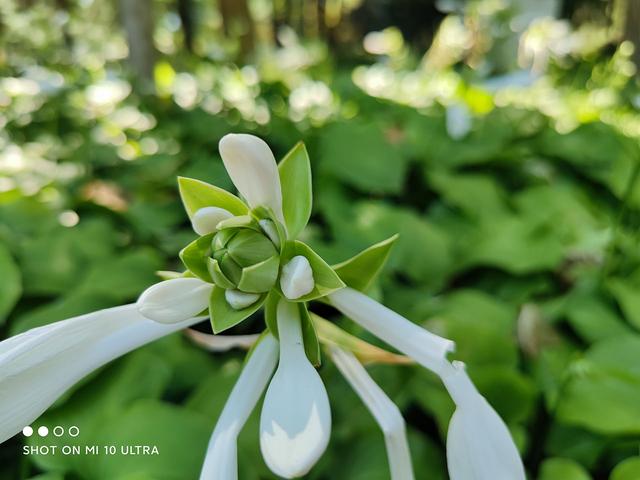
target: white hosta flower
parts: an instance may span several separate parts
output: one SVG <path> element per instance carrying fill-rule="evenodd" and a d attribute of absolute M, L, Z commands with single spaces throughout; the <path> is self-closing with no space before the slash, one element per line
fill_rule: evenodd
<path fill-rule="evenodd" d="M 237 437 L 263 392 L 275 368 L 278 358 L 278 343 L 273 336 L 267 335 L 256 347 L 247 362 L 231 393 L 219 418 L 209 443 L 205 460 L 200 477 L 201 480 L 237 480 L 238 476 L 237 467 Z"/>
<path fill-rule="evenodd" d="M 202 318 L 194 318 L 170 325 L 163 325 L 152 321 L 140 315 L 135 304 L 95 312 L 30 330 L 0 343 L 0 443 L 14 435 L 37 418 L 69 388 L 93 370 L 122 355 L 145 344 L 202 320 Z"/>
<path fill-rule="evenodd" d="M 199 235 L 203 236 L 217 231 L 217 225 L 222 221 L 233 217 L 233 214 L 223 208 L 215 207 L 204 207 L 197 210 L 191 219 L 193 230 Z"/>
<path fill-rule="evenodd" d="M 301 255 L 293 257 L 282 269 L 280 280 L 280 286 L 282 291 L 286 298 L 293 300 L 297 299 L 311 292 L 315 285 L 312 268 L 307 258 Z"/>
<path fill-rule="evenodd" d="M 306 474 L 313 466 L 324 452 L 328 444 L 331 427 L 331 414 L 326 390 L 318 373 L 308 360 L 304 351 L 298 306 L 281 299 L 277 308 L 277 316 L 280 341 L 280 363 L 266 393 L 260 421 L 260 440 L 261 450 L 266 463 L 273 472 L 284 478 L 295 478 Z"/>
<path fill-rule="evenodd" d="M 442 369 L 443 361 L 448 353 L 454 350 L 455 346 L 454 342 L 431 333 L 360 292 L 350 288 L 344 288 L 331 293 L 328 297 L 333 305 L 345 315 L 378 337 L 427 368 L 437 373 Z"/>
<path fill-rule="evenodd" d="M 236 310 L 240 310 L 245 308 L 253 304 L 260 298 L 259 294 L 243 292 L 238 290 L 232 289 L 226 289 L 225 292 L 225 298 L 231 307 Z"/>
<path fill-rule="evenodd" d="M 494 480 L 499 479 L 526 480 L 523 464 L 509 431 L 503 421 L 485 399 L 477 391 L 467 374 L 461 362 L 453 362 L 452 366 L 449 362 L 442 374 L 442 379 L 457 407 L 450 422 L 447 443 L 448 469 L 452 480 Z"/>
<path fill-rule="evenodd" d="M 351 352 L 345 351 L 333 345 L 329 351 L 336 366 L 351 385 L 375 418 L 384 433 L 385 441 L 392 480 L 413 480 L 414 476 L 411 461 L 404 420 L 398 408 L 368 374 L 365 369 Z"/>
<path fill-rule="evenodd" d="M 273 154 L 268 145 L 261 139 L 255 136 L 247 134 L 227 134 L 219 141 L 219 150 L 226 169 L 234 184 L 240 193 L 246 200 L 250 207 L 254 208 L 262 206 L 270 207 L 279 221 L 284 225 L 284 218 L 282 208 L 282 195 L 278 168 Z"/>
<path fill-rule="evenodd" d="M 168 324 L 180 322 L 195 316 L 207 308 L 213 285 L 196 278 L 189 278 L 185 277 L 163 281 L 153 285 L 143 292 L 138 299 L 137 304 L 140 313 L 146 317 L 157 322 Z"/>

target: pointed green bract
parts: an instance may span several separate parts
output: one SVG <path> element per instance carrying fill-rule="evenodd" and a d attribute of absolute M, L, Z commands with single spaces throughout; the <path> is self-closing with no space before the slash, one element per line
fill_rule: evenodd
<path fill-rule="evenodd" d="M 294 300 L 289 300 L 295 302 L 302 302 L 320 298 L 346 286 L 334 270 L 316 253 L 307 245 L 299 241 L 288 241 L 282 253 L 281 264 L 282 266 L 286 265 L 294 256 L 301 255 L 307 258 L 311 267 L 315 284 L 314 289 L 308 294 Z M 278 283 L 277 288 L 280 295 L 284 296 Z"/>
<path fill-rule="evenodd" d="M 228 253 L 240 266 L 245 267 L 251 266 L 257 263 L 262 262 L 277 254 L 276 249 L 274 245 L 266 236 L 261 233 L 255 232 L 249 229 L 243 229 L 234 236 L 226 246 Z"/>
<path fill-rule="evenodd" d="M 335 271 L 346 285 L 354 289 L 365 292 L 370 288 L 381 271 L 389 257 L 393 245 L 399 237 L 397 234 L 389 238 L 367 248 L 348 260 L 332 266 Z"/>
<path fill-rule="evenodd" d="M 300 142 L 288 152 L 278 166 L 282 192 L 284 217 L 290 239 L 295 239 L 304 228 L 309 220 L 312 208 L 312 180 L 310 162 L 304 143 Z"/>
<path fill-rule="evenodd" d="M 272 288 L 278 276 L 279 270 L 279 257 L 275 255 L 270 258 L 260 263 L 255 264 L 249 267 L 243 268 L 242 274 L 237 288 L 243 292 L 258 293 L 266 292 Z"/>
<path fill-rule="evenodd" d="M 211 276 L 215 284 L 220 287 L 226 289 L 232 289 L 237 287 L 233 283 L 222 271 L 220 267 L 219 263 L 216 259 L 212 258 L 208 258 L 208 269 Z"/>
<path fill-rule="evenodd" d="M 217 225 L 218 230 L 222 231 L 226 229 L 243 228 L 252 229 L 259 232 L 261 231 L 257 223 L 251 216 L 247 214 L 234 217 L 222 221 Z"/>
<path fill-rule="evenodd" d="M 202 181 L 185 177 L 178 177 L 178 182 L 180 194 L 183 204 L 187 213 L 190 218 L 200 209 L 206 207 L 217 207 L 225 209 L 234 215 L 245 215 L 248 211 L 248 207 L 236 196 L 220 188 Z"/>
<path fill-rule="evenodd" d="M 207 235 L 200 237 L 185 247 L 179 254 L 180 258 L 187 269 L 199 278 L 207 282 L 213 282 L 208 267 L 208 258 L 211 253 L 211 244 L 214 234 L 207 234 Z"/>
<path fill-rule="evenodd" d="M 264 306 L 264 314 L 265 322 L 267 327 L 275 338 L 279 340 L 279 335 L 277 323 L 277 305 L 282 296 L 273 288 L 269 293 L 266 299 Z"/>
<path fill-rule="evenodd" d="M 302 331 L 304 347 L 307 357 L 312 364 L 318 368 L 321 364 L 321 357 L 320 344 L 314 323 L 309 313 L 305 303 L 299 303 L 298 306 L 300 313 Z"/>
<path fill-rule="evenodd" d="M 255 303 L 244 309 L 238 310 L 233 309 L 227 302 L 225 296 L 225 290 L 215 285 L 212 291 L 209 304 L 209 310 L 213 332 L 216 334 L 220 333 L 238 324 L 261 308 L 267 294 L 261 296 Z"/>

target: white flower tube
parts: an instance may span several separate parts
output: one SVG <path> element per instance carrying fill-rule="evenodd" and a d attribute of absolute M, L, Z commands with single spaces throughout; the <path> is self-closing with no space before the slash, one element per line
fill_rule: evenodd
<path fill-rule="evenodd" d="M 134 304 L 94 312 L 30 330 L 0 343 L 0 443 L 13 436 L 36 419 L 69 388 L 89 373 L 110 361 L 149 342 L 201 321 L 203 318 L 194 318 L 170 325 L 163 325 L 152 321 L 140 315 Z"/>
<path fill-rule="evenodd" d="M 452 480 L 494 480 L 499 479 L 526 480 L 524 468 L 519 454 L 508 429 L 502 420 L 481 394 L 479 394 L 467 374 L 461 362 L 453 362 L 453 366 L 447 362 L 441 377 L 457 407 L 449 425 L 447 445 L 448 469 Z"/>
<path fill-rule="evenodd" d="M 381 339 L 427 368 L 439 374 L 447 354 L 455 349 L 454 342 L 429 332 L 362 293 L 347 287 L 331 293 L 328 297 L 333 305 L 345 315 Z"/>
<path fill-rule="evenodd" d="M 272 335 L 267 335 L 256 347 L 249 358 L 228 399 L 216 425 L 210 441 L 200 478 L 202 480 L 237 480 L 238 476 L 237 465 L 237 437 L 263 392 L 275 368 L 278 358 L 278 343 Z"/>
<path fill-rule="evenodd" d="M 335 346 L 331 346 L 329 351 L 336 366 L 351 385 L 370 411 L 383 431 L 392 480 L 413 480 L 414 476 L 406 433 L 405 422 L 398 408 L 369 375 L 363 366 L 352 353 L 343 350 Z"/>
<path fill-rule="evenodd" d="M 282 208 L 282 195 L 278 168 L 273 154 L 268 145 L 261 138 L 248 134 L 227 134 L 219 141 L 219 151 L 228 174 L 241 195 L 245 198 L 250 207 L 255 208 L 261 206 L 270 207 L 280 222 L 285 225 Z"/>
<path fill-rule="evenodd" d="M 145 317 L 160 323 L 170 324 L 180 322 L 195 316 L 204 311 L 209 306 L 209 299 L 213 286 L 197 278 L 183 277 L 163 281 L 153 285 L 144 291 L 138 299 L 137 304 L 140 313 Z"/>
<path fill-rule="evenodd" d="M 324 452 L 328 444 L 331 427 L 331 414 L 326 390 L 319 375 L 307 358 L 303 346 L 300 315 L 297 305 L 282 299 L 277 306 L 277 319 L 280 342 L 280 363 L 267 391 L 262 409 L 260 425 L 260 443 L 263 456 L 268 467 L 279 476 L 286 478 L 295 478 L 306 474 L 313 466 Z"/>

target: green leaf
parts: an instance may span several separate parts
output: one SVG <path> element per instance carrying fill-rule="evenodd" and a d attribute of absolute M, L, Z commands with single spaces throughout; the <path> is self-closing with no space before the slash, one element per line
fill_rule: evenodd
<path fill-rule="evenodd" d="M 627 320 L 638 329 L 640 329 L 640 288 L 625 280 L 616 278 L 609 281 L 608 284 L 609 289 L 618 302 Z"/>
<path fill-rule="evenodd" d="M 395 241 L 400 237 L 396 234 L 389 238 L 367 248 L 351 258 L 332 267 L 344 283 L 350 287 L 364 292 L 369 289 L 383 268 L 390 255 L 391 249 Z"/>
<path fill-rule="evenodd" d="M 618 464 L 611 473 L 610 480 L 637 480 L 640 476 L 640 457 L 636 456 L 627 459 Z"/>
<path fill-rule="evenodd" d="M 0 243 L 0 270 L 2 279 L 0 282 L 0 325 L 2 325 L 9 314 L 20 297 L 22 290 L 20 270 L 7 249 Z"/>
<path fill-rule="evenodd" d="M 621 435 L 625 434 L 636 435 L 640 433 L 640 366 L 640 336 L 634 334 L 603 340 L 596 343 L 587 351 L 583 358 L 575 361 L 569 368 L 563 393 L 558 399 L 557 418 L 564 423 L 581 426 L 595 432 L 611 435 Z"/>
<path fill-rule="evenodd" d="M 212 278 L 208 268 L 208 259 L 212 253 L 211 244 L 214 234 L 212 233 L 198 238 L 180 251 L 179 256 L 186 268 L 199 278 L 210 283 L 212 282 Z"/>
<path fill-rule="evenodd" d="M 260 263 L 247 267 L 243 268 L 241 277 L 238 285 L 238 289 L 244 292 L 255 293 L 261 293 L 270 290 L 274 285 L 278 277 L 280 258 L 275 254 L 274 256 Z"/>
<path fill-rule="evenodd" d="M 558 458 L 552 458 L 545 460 L 541 467 L 539 478 L 539 480 L 591 480 L 591 477 L 582 465 L 570 459 Z"/>
<path fill-rule="evenodd" d="M 301 324 L 304 347 L 307 357 L 312 364 L 318 368 L 321 364 L 321 357 L 320 346 L 318 337 L 314 322 L 309 313 L 305 303 L 298 303 L 298 307 L 300 312 Z"/>
<path fill-rule="evenodd" d="M 282 192 L 283 212 L 290 239 L 295 239 L 304 228 L 310 218 L 312 207 L 312 179 L 310 161 L 304 143 L 300 142 L 288 152 L 278 166 Z"/>
<path fill-rule="evenodd" d="M 246 308 L 239 310 L 233 309 L 227 302 L 225 298 L 225 290 L 215 285 L 211 294 L 209 308 L 212 327 L 215 334 L 220 333 L 238 324 L 260 309 L 266 298 L 266 294 L 262 295 L 255 303 Z"/>
<path fill-rule="evenodd" d="M 186 211 L 190 219 L 196 211 L 204 207 L 214 206 L 225 209 L 234 215 L 244 215 L 248 213 L 248 207 L 239 198 L 223 189 L 199 180 L 183 177 L 179 177 L 178 180 L 180 195 Z"/>
<path fill-rule="evenodd" d="M 296 240 L 287 242 L 283 251 L 281 259 L 281 265 L 285 265 L 294 257 L 300 255 L 306 257 L 309 262 L 313 272 L 313 276 L 315 283 L 314 289 L 310 293 L 299 298 L 291 301 L 296 302 L 303 302 L 319 298 L 327 295 L 337 290 L 346 286 L 334 270 L 316 253 L 307 245 L 302 242 Z M 278 283 L 277 288 L 280 295 L 284 296 Z"/>

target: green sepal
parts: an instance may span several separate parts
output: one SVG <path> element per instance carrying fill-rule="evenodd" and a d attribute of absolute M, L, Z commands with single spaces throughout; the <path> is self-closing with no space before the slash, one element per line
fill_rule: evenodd
<path fill-rule="evenodd" d="M 277 307 L 279 300 L 283 297 L 275 290 L 277 289 L 272 289 L 268 294 L 264 306 L 264 316 L 266 325 L 269 330 L 275 338 L 279 340 L 279 336 L 277 322 Z"/>
<path fill-rule="evenodd" d="M 221 270 L 227 278 L 235 285 L 240 281 L 242 273 L 242 267 L 237 264 L 226 251 L 215 252 L 216 257 L 214 258 L 217 260 Z"/>
<path fill-rule="evenodd" d="M 309 360 L 315 367 L 319 367 L 321 364 L 321 352 L 319 340 L 313 320 L 310 315 L 307 308 L 306 303 L 299 303 L 298 306 L 300 313 L 302 333 L 305 352 Z"/>
<path fill-rule="evenodd" d="M 260 263 L 255 264 L 249 267 L 243 268 L 241 277 L 237 287 L 241 291 L 251 293 L 260 293 L 265 292 L 271 289 L 275 283 L 277 279 L 279 271 L 279 257 L 275 255 L 270 258 Z"/>
<path fill-rule="evenodd" d="M 185 247 L 180 251 L 179 256 L 186 268 L 199 278 L 207 282 L 211 283 L 212 279 L 208 269 L 208 258 L 211 254 L 211 242 L 214 235 L 213 233 L 200 237 Z"/>
<path fill-rule="evenodd" d="M 221 231 L 232 228 L 246 228 L 254 230 L 257 232 L 262 232 L 258 224 L 251 215 L 244 215 L 233 217 L 222 221 L 217 225 L 217 229 Z"/>
<path fill-rule="evenodd" d="M 288 301 L 297 302 L 304 302 L 320 298 L 346 286 L 334 270 L 316 253 L 307 245 L 299 241 L 295 240 L 287 242 L 282 254 L 281 261 L 282 266 L 286 265 L 294 256 L 301 255 L 307 258 L 313 271 L 313 276 L 315 284 L 314 289 L 309 293 L 297 299 Z M 284 296 L 278 283 L 276 286 L 280 295 Z"/>
<path fill-rule="evenodd" d="M 213 239 L 212 246 L 213 251 L 219 250 L 226 247 L 228 243 L 239 231 L 232 229 L 223 229 L 225 230 L 218 231 L 215 235 Z"/>
<path fill-rule="evenodd" d="M 255 303 L 241 310 L 235 310 L 228 304 L 225 298 L 225 290 L 215 285 L 210 295 L 209 310 L 212 328 L 215 334 L 220 333 L 238 324 L 260 309 L 266 298 L 266 294 L 262 295 Z"/>
<path fill-rule="evenodd" d="M 215 186 L 199 180 L 185 177 L 178 177 L 178 182 L 180 194 L 183 204 L 190 219 L 199 209 L 206 207 L 217 207 L 225 209 L 234 215 L 246 215 L 249 209 L 242 200 L 227 191 Z"/>
<path fill-rule="evenodd" d="M 248 229 L 243 229 L 235 235 L 231 241 L 227 245 L 228 254 L 242 267 L 248 267 L 266 260 L 277 254 L 275 246 L 264 234 L 255 232 Z"/>
<path fill-rule="evenodd" d="M 295 239 L 306 226 L 310 217 L 312 208 L 312 177 L 309 157 L 304 143 L 299 142 L 287 153 L 278 166 L 283 202 L 283 214 L 290 239 Z"/>
<path fill-rule="evenodd" d="M 369 289 L 383 268 L 388 259 L 393 245 L 400 236 L 396 234 L 389 238 L 373 245 L 362 251 L 353 257 L 332 267 L 346 285 L 354 289 L 364 292 Z"/>
<path fill-rule="evenodd" d="M 258 207 L 252 210 L 252 215 L 259 220 L 271 220 L 275 226 L 279 241 L 279 250 L 282 250 L 287 240 L 287 233 L 283 225 L 276 218 L 273 212 L 270 208 L 266 207 Z M 260 226 L 261 231 L 263 231 Z"/>
<path fill-rule="evenodd" d="M 217 260 L 213 258 L 208 258 L 208 269 L 209 273 L 212 278 L 213 282 L 218 286 L 224 289 L 232 289 L 236 288 L 232 281 L 223 273 Z"/>

